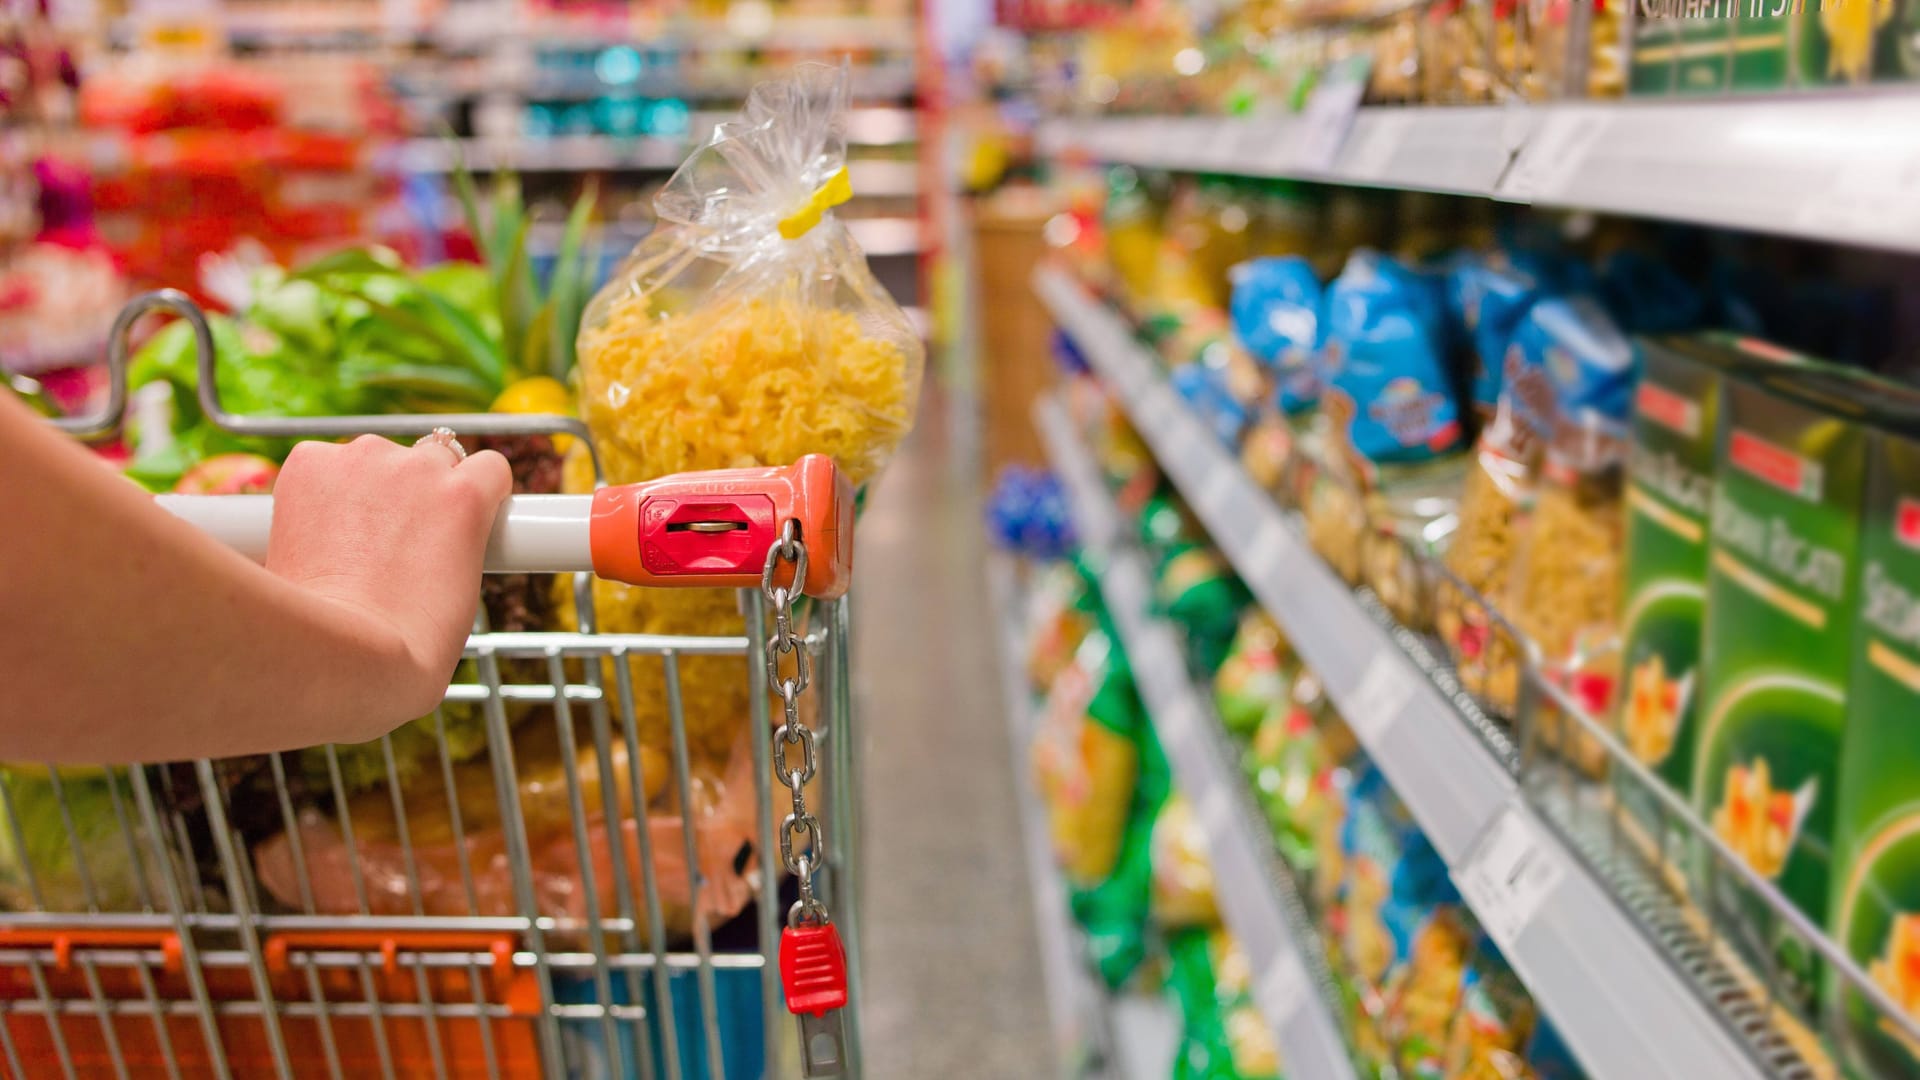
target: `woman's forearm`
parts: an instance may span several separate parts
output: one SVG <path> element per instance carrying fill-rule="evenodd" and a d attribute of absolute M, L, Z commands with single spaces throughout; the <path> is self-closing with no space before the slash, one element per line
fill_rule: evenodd
<path fill-rule="evenodd" d="M 6 695 L 0 718 L 0 759 L 109 763 L 226 755 L 370 738 L 432 708 L 457 656 L 443 640 L 424 646 L 407 619 L 344 599 L 324 581 L 290 582 L 246 560 L 157 508 L 151 499 L 0 394 L 0 571 L 0 676 Z M 438 639 L 457 632 L 458 600 L 437 615 Z M 395 596 L 392 612 L 408 614 L 408 597 Z M 477 596 L 477 557 L 465 587 Z"/>

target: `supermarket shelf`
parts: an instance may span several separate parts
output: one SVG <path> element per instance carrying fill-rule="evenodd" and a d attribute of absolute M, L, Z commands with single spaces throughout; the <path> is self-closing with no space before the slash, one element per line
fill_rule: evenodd
<path fill-rule="evenodd" d="M 763 6 L 761 18 L 751 4 L 738 4 L 733 18 L 614 19 L 512 14 L 506 19 L 444 19 L 431 35 L 442 48 L 473 50 L 510 40 L 538 47 L 589 49 L 626 43 L 652 50 L 727 51 L 770 48 L 792 51 L 814 51 L 831 49 L 914 50 L 917 46 L 916 27 L 911 18 L 878 16 L 814 16 L 779 14 Z"/>
<path fill-rule="evenodd" d="M 1350 1080 L 1354 1075 L 1341 1031 L 1326 1006 L 1324 961 L 1304 954 L 1295 936 L 1299 907 L 1277 866 L 1278 856 L 1261 817 L 1251 806 L 1251 790 L 1226 752 L 1223 731 L 1189 676 L 1174 628 L 1149 614 L 1151 590 L 1149 569 L 1141 552 L 1119 542 L 1120 522 L 1085 445 L 1057 401 L 1045 401 L 1035 412 L 1049 457 L 1067 490 L 1076 529 L 1089 553 L 1104 564 L 1100 585 L 1139 689 L 1173 771 L 1177 788 L 1191 801 L 1204 834 L 1223 919 L 1246 951 L 1255 971 L 1254 993 L 1257 1005 L 1274 1029 L 1282 1057 L 1291 1073 L 1329 1080 Z"/>
<path fill-rule="evenodd" d="M 1369 108 L 1360 110 L 1330 169 L 1308 168 L 1302 163 L 1310 152 L 1309 124 L 1302 116 L 1252 117 L 1158 117 L 1058 120 L 1042 126 L 1039 145 L 1048 153 L 1078 152 L 1105 161 L 1179 170 L 1201 170 L 1267 177 L 1281 177 L 1492 196 L 1521 137 L 1526 114 L 1521 110 L 1495 107 Z"/>
<path fill-rule="evenodd" d="M 1766 1075 L 1724 1026 L 1725 1019 L 1700 999 L 1606 888 L 1519 797 L 1510 766 L 1510 750 L 1412 637 L 1360 600 L 1316 557 L 1284 514 L 1187 410 L 1123 321 L 1058 270 L 1041 270 L 1035 286 L 1057 320 L 1111 387 L 1154 455 L 1261 604 L 1279 621 L 1452 870 L 1469 902 L 1591 1074 L 1600 1077 L 1754 1077 Z M 1471 883 L 1493 860 L 1501 836 L 1522 838 L 1540 888 L 1527 896 L 1475 889 Z M 1144 683 L 1157 662 L 1141 656 L 1134 665 Z"/>
<path fill-rule="evenodd" d="M 469 169 L 480 173 L 505 169 L 520 172 L 663 171 L 676 169 L 696 145 L 694 140 L 683 137 L 641 136 L 626 138 L 598 135 L 498 138 L 414 138 L 400 145 L 394 167 L 409 173 L 450 173 L 458 159 L 464 159 Z M 912 197 L 919 192 L 917 166 L 914 162 L 854 160 L 849 166 L 856 194 L 877 197 Z"/>
<path fill-rule="evenodd" d="M 392 84 L 405 96 L 423 100 L 443 101 L 457 98 L 509 96 L 539 100 L 589 101 L 601 98 L 675 98 L 692 101 L 715 102 L 743 99 L 756 85 L 782 77 L 788 69 L 774 65 L 722 70 L 678 66 L 644 75 L 631 82 L 610 85 L 591 73 L 544 70 L 527 63 L 476 64 L 470 61 L 429 60 L 411 62 L 392 71 Z M 912 97 L 919 87 L 910 63 L 855 66 L 848 77 L 852 100 L 865 103 L 896 102 Z"/>
<path fill-rule="evenodd" d="M 1060 871 L 1056 865 L 1044 811 L 1032 785 L 1024 779 L 1030 773 L 1028 752 L 1039 723 L 1039 706 L 1028 692 L 1021 651 L 1019 601 L 1011 557 L 994 556 L 988 566 L 989 585 L 999 631 L 1000 673 L 1006 704 L 1018 806 L 1057 1058 L 1068 1075 L 1082 1075 L 1076 1065 L 1106 1064 L 1110 1080 L 1161 1080 L 1168 1075 L 1176 1047 L 1178 1021 L 1165 997 L 1140 994 L 1110 995 L 1087 966 L 1084 936 L 1071 920 Z"/>
<path fill-rule="evenodd" d="M 1920 146 L 1889 134 L 1920 130 L 1920 91 L 1889 89 L 1813 96 L 1764 96 L 1696 102 L 1657 100 L 1500 107 L 1371 107 L 1360 110 L 1328 170 L 1305 167 L 1314 141 L 1306 115 L 1267 118 L 1133 118 L 1056 120 L 1043 126 L 1040 145 L 1053 154 L 1072 150 L 1111 162 L 1478 195 L 1540 205 L 1586 209 L 1920 252 Z"/>

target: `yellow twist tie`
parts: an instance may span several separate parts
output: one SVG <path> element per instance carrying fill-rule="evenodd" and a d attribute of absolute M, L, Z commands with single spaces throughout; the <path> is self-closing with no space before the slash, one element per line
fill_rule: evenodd
<path fill-rule="evenodd" d="M 814 192 L 800 208 L 779 222 L 779 232 L 785 239 L 792 240 L 803 236 L 819 223 L 826 211 L 850 200 L 853 194 L 848 169 L 844 166 Z"/>

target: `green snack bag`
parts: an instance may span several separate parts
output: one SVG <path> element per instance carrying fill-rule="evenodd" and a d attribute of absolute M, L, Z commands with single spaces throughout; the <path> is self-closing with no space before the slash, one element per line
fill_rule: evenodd
<path fill-rule="evenodd" d="M 1182 1034 L 1171 1073 L 1176 1080 L 1279 1080 L 1281 1073 L 1278 1052 L 1267 1024 L 1251 1000 L 1251 969 L 1243 951 L 1226 931 L 1183 930 L 1169 936 L 1167 946 L 1170 963 L 1168 984 L 1182 1015 Z"/>
<path fill-rule="evenodd" d="M 1119 657 L 1110 676 L 1086 708 L 1089 720 L 1129 738 L 1135 744 L 1138 764 L 1117 856 L 1107 877 L 1093 885 L 1069 889 L 1069 908 L 1085 931 L 1090 958 L 1107 987 L 1116 989 L 1125 984 L 1145 957 L 1152 885 L 1151 840 L 1154 822 L 1172 787 L 1169 769 L 1157 737 L 1138 700 L 1124 657 Z"/>
<path fill-rule="evenodd" d="M 1870 450 L 1867 504 L 1860 542 L 1859 622 L 1854 634 L 1848 729 L 1842 753 L 1836 831 L 1836 871 L 1829 928 L 1833 938 L 1869 977 L 1912 1015 L 1920 1015 L 1920 740 L 1914 739 L 1913 720 L 1920 712 L 1920 427 L 1875 437 Z M 1860 1076 L 1920 1076 L 1920 1050 L 1853 988 L 1830 977 L 1828 993 L 1841 1059 L 1850 1073 Z"/>
<path fill-rule="evenodd" d="M 1856 573 L 1871 390 L 1867 380 L 1829 367 L 1796 366 L 1727 375 L 1711 519 L 1701 699 L 1691 789 L 1693 804 L 1723 841 L 1812 918 L 1824 922 L 1828 900 L 1840 746 L 1848 714 L 1846 699 L 1857 588 Z M 1788 995 L 1804 1010 L 1811 1003 L 1815 963 L 1807 948 L 1728 874 L 1716 874 L 1716 908 L 1749 925 L 1736 927 L 1735 941 L 1773 955 L 1755 958 L 1762 967 L 1777 967 Z"/>
<path fill-rule="evenodd" d="M 1245 589 L 1216 551 L 1200 545 L 1190 545 L 1174 552 L 1162 567 L 1156 591 L 1159 608 L 1185 631 L 1190 664 L 1209 677 L 1219 669 L 1230 648 L 1237 629 L 1240 612 L 1247 600 Z"/>
<path fill-rule="evenodd" d="M 1252 735 L 1270 713 L 1287 705 L 1297 664 L 1277 624 L 1263 611 L 1254 607 L 1242 617 L 1235 638 L 1214 679 L 1214 701 L 1221 720 L 1230 733 L 1243 737 Z"/>

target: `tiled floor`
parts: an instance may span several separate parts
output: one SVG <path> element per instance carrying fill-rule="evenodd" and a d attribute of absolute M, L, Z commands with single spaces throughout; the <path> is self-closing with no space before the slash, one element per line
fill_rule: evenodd
<path fill-rule="evenodd" d="M 1053 1062 L 1040 964 L 1016 814 L 1013 768 L 997 682 L 992 620 L 985 583 L 978 490 L 949 466 L 938 401 L 927 401 L 919 429 L 880 484 L 857 532 L 858 590 L 853 631 L 857 714 L 863 727 L 865 1004 L 861 1020 L 870 1080 L 1044 1080 L 1059 1075 Z"/>

